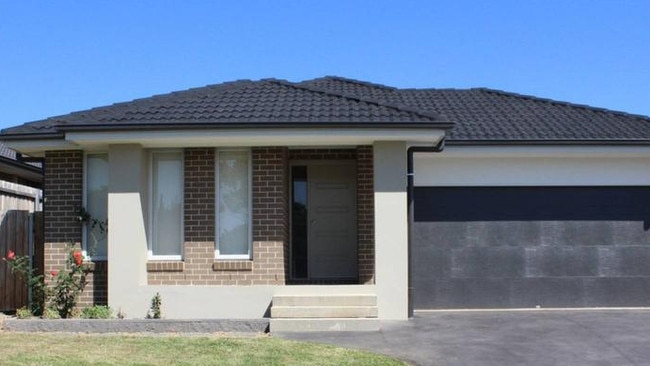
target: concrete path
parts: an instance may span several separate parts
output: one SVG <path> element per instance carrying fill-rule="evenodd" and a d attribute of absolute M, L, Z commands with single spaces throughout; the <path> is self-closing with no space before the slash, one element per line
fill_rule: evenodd
<path fill-rule="evenodd" d="M 442 312 L 419 314 L 409 322 L 382 322 L 382 331 L 365 333 L 355 332 L 332 332 L 271 334 L 282 338 L 325 343 L 368 350 L 393 356 L 417 365 L 486 365 L 569 365 L 573 366 L 588 365 L 650 365 L 650 310 L 585 310 L 557 311 Z"/>

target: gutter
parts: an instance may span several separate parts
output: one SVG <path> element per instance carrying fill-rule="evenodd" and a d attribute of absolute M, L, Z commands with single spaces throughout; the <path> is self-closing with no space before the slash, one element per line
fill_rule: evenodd
<path fill-rule="evenodd" d="M 407 149 L 407 201 L 408 209 L 407 250 L 408 272 L 408 316 L 409 318 L 413 317 L 414 312 L 413 295 L 414 290 L 412 284 L 413 271 L 412 266 L 412 228 L 414 221 L 414 211 L 413 207 L 414 195 L 414 153 L 438 153 L 444 150 L 446 137 L 443 137 L 435 146 L 412 146 Z"/>
<path fill-rule="evenodd" d="M 451 140 L 447 141 L 447 145 L 460 146 L 568 146 L 646 146 L 650 145 L 650 139 L 629 139 L 625 140 L 607 139 L 544 139 L 527 139 L 515 140 L 495 139 L 493 140 Z"/>

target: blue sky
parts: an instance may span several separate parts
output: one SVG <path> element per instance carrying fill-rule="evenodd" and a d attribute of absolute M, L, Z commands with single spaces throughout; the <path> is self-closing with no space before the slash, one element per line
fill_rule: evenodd
<path fill-rule="evenodd" d="M 177 90 L 240 79 L 280 78 L 295 81 L 327 75 L 337 75 L 400 87 L 424 87 L 449 88 L 486 87 L 650 116 L 650 0 L 460 0 L 446 1 L 372 0 L 318 1 L 314 0 L 234 1 L 184 0 L 90 1 L 0 0 L 0 128 L 89 108 Z"/>

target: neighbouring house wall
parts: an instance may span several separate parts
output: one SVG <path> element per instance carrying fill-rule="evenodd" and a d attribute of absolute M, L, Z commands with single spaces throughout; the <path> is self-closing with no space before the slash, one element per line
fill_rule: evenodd
<path fill-rule="evenodd" d="M 17 183 L 13 183 L 8 181 L 0 180 L 0 220 L 6 212 L 13 210 L 18 210 L 31 212 L 40 211 L 40 202 L 34 202 L 36 201 L 40 201 L 41 193 L 40 189 L 22 185 Z"/>
<path fill-rule="evenodd" d="M 51 272 L 60 270 L 65 267 L 68 254 L 67 246 L 71 244 L 80 249 L 83 227 L 77 219 L 78 208 L 82 206 L 83 185 L 83 151 L 69 151 L 49 151 L 45 153 L 44 176 L 44 249 L 45 267 L 44 271 L 47 282 L 51 280 Z M 107 304 L 107 266 L 105 261 L 100 261 L 91 265 L 92 270 L 87 277 L 88 283 L 79 300 L 79 305 Z"/>

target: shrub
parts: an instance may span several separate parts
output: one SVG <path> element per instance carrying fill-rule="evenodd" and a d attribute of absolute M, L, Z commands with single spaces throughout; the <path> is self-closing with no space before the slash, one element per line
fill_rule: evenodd
<path fill-rule="evenodd" d="M 112 311 L 109 306 L 101 305 L 94 305 L 96 306 L 87 307 L 82 310 L 81 314 L 81 318 L 88 319 L 108 319 L 112 318 Z"/>
<path fill-rule="evenodd" d="M 69 254 L 64 269 L 60 271 L 53 271 L 49 274 L 52 276 L 53 286 L 48 289 L 48 293 L 49 307 L 57 311 L 61 318 L 68 318 L 73 316 L 75 307 L 79 296 L 83 290 L 86 284 L 86 276 L 89 271 L 89 267 L 83 263 L 83 257 L 81 251 L 69 245 Z"/>
<path fill-rule="evenodd" d="M 28 308 L 27 307 L 23 307 L 21 308 L 16 310 L 16 317 L 19 319 L 27 319 L 32 317 L 33 315 L 32 311 Z"/>
<path fill-rule="evenodd" d="M 162 302 L 161 297 L 159 293 L 155 293 L 157 294 L 152 298 L 151 303 L 150 309 L 147 315 L 147 318 L 152 319 L 161 319 L 161 308 Z"/>
<path fill-rule="evenodd" d="M 31 305 L 30 314 L 40 315 L 42 312 L 42 307 L 45 297 L 45 288 L 42 275 L 36 275 L 35 270 L 31 265 L 29 257 L 25 255 L 17 255 L 14 251 L 9 250 L 6 256 L 2 259 L 7 262 L 11 272 L 19 275 L 26 279 L 28 288 L 32 291 L 33 300 Z"/>
<path fill-rule="evenodd" d="M 42 275 L 36 275 L 34 268 L 31 267 L 29 257 L 16 255 L 12 250 L 8 251 L 7 256 L 3 259 L 8 263 L 12 273 L 17 273 L 22 276 L 27 280 L 28 285 L 32 290 L 34 300 L 32 306 L 32 314 L 44 314 L 45 311 L 40 304 L 44 304 L 49 308 L 58 312 L 61 318 L 68 318 L 73 316 L 78 297 L 83 290 L 86 284 L 86 277 L 90 267 L 83 263 L 83 256 L 80 250 L 73 247 L 73 245 L 68 245 L 69 253 L 65 267 L 59 271 L 52 271 L 50 274 L 52 278 L 53 285 L 47 288 L 44 284 Z"/>
<path fill-rule="evenodd" d="M 54 309 L 50 308 L 45 308 L 43 312 L 42 317 L 44 319 L 60 319 L 60 316 L 58 311 Z"/>

